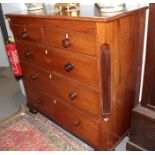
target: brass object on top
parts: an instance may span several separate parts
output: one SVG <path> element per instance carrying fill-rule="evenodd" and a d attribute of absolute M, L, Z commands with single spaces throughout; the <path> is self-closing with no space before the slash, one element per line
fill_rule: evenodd
<path fill-rule="evenodd" d="M 79 8 L 79 3 L 56 3 L 55 6 L 57 8 L 61 11 L 69 11 L 74 10 Z"/>

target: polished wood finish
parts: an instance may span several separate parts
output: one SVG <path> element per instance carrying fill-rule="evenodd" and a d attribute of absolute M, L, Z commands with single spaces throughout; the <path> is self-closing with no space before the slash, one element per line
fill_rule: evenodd
<path fill-rule="evenodd" d="M 41 10 L 33 11 L 28 11 L 24 10 L 20 12 L 10 13 L 12 14 L 7 14 L 7 17 L 14 17 L 11 21 L 16 24 L 22 24 L 21 18 L 24 19 L 25 19 L 25 24 L 29 24 L 28 25 L 33 21 L 37 21 L 37 24 L 43 24 L 40 22 L 40 18 L 42 19 L 46 19 L 49 24 L 52 23 L 51 25 L 56 22 L 52 22 L 52 20 L 57 20 L 57 25 L 54 25 L 54 28 L 58 26 L 59 27 L 64 28 L 64 26 L 59 24 L 60 21 L 64 21 L 64 24 L 67 29 L 71 29 L 75 30 L 74 27 L 80 22 L 78 21 L 84 22 L 83 25 L 79 24 L 79 30 L 83 29 L 87 30 L 88 29 L 94 29 L 94 25 L 90 22 L 98 22 L 105 23 L 109 22 L 123 18 L 125 18 L 134 14 L 140 14 L 138 13 L 147 9 L 146 5 L 145 7 L 139 7 L 141 8 L 130 6 L 126 7 L 126 9 L 122 12 L 114 14 L 107 16 L 107 14 L 104 15 L 97 7 L 92 5 L 91 6 L 85 5 L 87 6 L 81 5 L 80 8 L 80 10 L 78 11 L 76 16 L 70 12 L 55 12 L 52 7 L 51 7 L 49 11 L 45 9 Z M 71 24 L 66 24 L 66 23 L 70 23 Z M 87 23 L 87 26 L 84 24 Z M 69 22 L 67 21 L 71 21 L 71 23 Z"/>
<path fill-rule="evenodd" d="M 154 151 L 155 149 L 155 86 L 154 82 L 155 72 L 155 41 L 154 43 L 155 37 L 155 31 L 154 27 L 155 23 L 155 4 L 150 4 L 149 9 L 149 13 L 148 34 L 147 43 L 146 58 L 145 71 L 142 98 L 141 103 L 137 102 L 137 106 L 133 109 L 132 116 L 132 121 L 130 133 L 129 137 L 129 141 L 127 144 L 127 150 L 138 150 L 140 147 L 140 150 L 147 150 Z"/>
<path fill-rule="evenodd" d="M 50 15 L 46 12 L 31 14 L 18 14 L 6 15 L 9 19 L 11 27 L 15 25 L 31 27 L 35 26 L 37 32 L 41 30 L 40 40 L 44 41 L 41 44 L 36 41 L 16 37 L 17 48 L 20 59 L 23 72 L 23 76 L 26 93 L 28 97 L 28 104 L 32 109 L 36 109 L 59 124 L 65 129 L 71 132 L 98 150 L 114 150 L 114 148 L 125 135 L 129 129 L 131 112 L 135 100 L 138 94 L 139 84 L 139 79 L 141 71 L 141 58 L 143 46 L 143 39 L 146 7 L 140 8 L 135 10 L 125 11 L 116 16 L 107 18 L 101 16 L 99 10 L 93 7 L 92 16 L 88 13 L 83 18 L 82 7 L 77 18 L 70 15 L 63 15 L 54 14 Z M 85 7 L 85 12 L 89 8 Z"/>
<path fill-rule="evenodd" d="M 102 83 L 102 87 L 103 91 L 102 89 L 103 97 L 103 114 L 102 112 L 103 117 L 109 117 L 109 116 L 111 113 L 111 61 L 110 48 L 108 44 L 103 44 L 101 47 L 101 69 Z"/>
<path fill-rule="evenodd" d="M 138 32 L 144 32 L 145 18 L 145 12 L 141 12 L 140 14 L 136 15 L 129 16 L 128 18 L 123 18 L 118 21 L 109 22 L 106 26 L 106 30 L 107 36 L 106 43 L 109 44 L 111 53 L 111 88 L 112 86 L 111 93 L 111 109 L 110 126 L 110 131 L 109 136 L 111 140 L 109 145 L 112 145 L 114 141 L 116 141 L 121 134 L 125 132 L 128 127 L 129 129 L 130 123 L 131 113 L 128 112 L 132 110 L 134 104 L 135 99 L 140 92 L 136 92 L 137 88 L 136 87 L 140 82 L 138 78 L 137 74 L 140 74 L 139 69 L 140 69 L 139 62 L 143 58 L 138 56 L 142 53 L 143 39 L 143 34 Z M 130 44 L 129 42 L 130 39 Z"/>
<path fill-rule="evenodd" d="M 72 51 L 76 51 L 80 53 L 86 54 L 94 56 L 96 55 L 96 35 L 94 34 L 90 34 L 71 31 L 56 31 L 55 29 L 53 30 L 49 29 L 51 30 L 46 29 L 48 30 L 45 29 L 45 36 L 47 45 L 60 48 L 67 48 L 67 49 Z M 66 47 L 64 47 L 64 43 L 63 41 L 66 39 L 66 35 L 67 35 L 68 41 L 66 42 Z"/>
<path fill-rule="evenodd" d="M 12 25 L 11 28 L 14 33 L 15 40 L 16 39 L 20 39 L 29 41 L 34 42 L 38 42 L 40 44 L 44 43 L 43 42 L 41 30 L 41 27 L 29 26 L 16 25 Z"/>
<path fill-rule="evenodd" d="M 62 76 L 52 72 L 46 71 L 25 63 L 21 63 L 23 70 L 23 75 L 24 81 L 29 81 L 27 82 L 31 84 L 29 85 L 34 85 L 35 87 L 39 87 L 38 89 L 45 88 L 43 87 L 47 88 L 43 91 L 46 91 L 49 96 L 51 92 L 56 96 L 65 101 L 66 101 L 66 104 L 68 104 L 72 106 L 80 109 L 89 114 L 94 116 L 99 117 L 100 110 L 99 97 L 99 93 L 97 90 L 87 86 L 82 83 L 78 82 L 65 78 Z M 71 100 L 69 95 L 72 93 L 76 93 L 76 98 L 72 99 Z M 32 81 L 32 77 L 34 77 L 33 79 Z"/>
<path fill-rule="evenodd" d="M 47 50 L 49 51 L 48 60 L 51 60 L 52 62 L 53 63 L 49 63 L 49 67 L 48 65 L 47 68 L 60 73 L 64 75 L 80 81 L 93 86 L 96 87 L 98 87 L 99 80 L 97 75 L 98 75 L 97 63 L 97 59 L 93 57 L 87 57 L 75 54 L 72 53 L 68 54 L 68 51 L 52 48 L 48 48 Z M 65 67 L 67 64 L 71 64 L 73 65 L 73 69 L 70 72 L 66 71 Z"/>
<path fill-rule="evenodd" d="M 96 121 L 92 121 L 83 115 L 68 107 L 61 103 L 61 101 L 55 97 L 51 96 L 50 97 L 43 93 L 45 91 L 39 91 L 33 88 L 32 87 L 32 86 L 25 85 L 27 89 L 26 88 L 29 101 L 29 105 L 30 104 L 36 109 L 40 112 L 46 115 L 51 118 L 63 127 L 67 129 L 72 133 L 73 133 L 78 136 L 84 140 L 97 147 L 99 145 L 100 141 L 100 124 Z"/>
<path fill-rule="evenodd" d="M 31 62 L 34 64 L 47 69 L 53 71 L 60 73 L 66 76 L 80 81 L 93 86 L 96 87 L 98 87 L 99 80 L 98 75 L 97 64 L 97 60 L 95 57 L 91 57 L 83 56 L 72 53 L 68 54 L 69 52 L 66 50 L 64 50 L 56 48 L 49 48 L 41 47 L 34 45 L 31 44 L 27 45 L 27 43 L 17 41 L 17 47 L 19 55 L 20 58 L 25 61 Z M 69 71 L 70 72 L 66 71 L 66 65 L 67 65 L 70 64 L 73 66 L 71 70 Z M 31 51 L 32 55 L 28 57 L 24 55 L 28 52 L 26 51 Z"/>
<path fill-rule="evenodd" d="M 19 25 L 26 26 L 24 25 L 31 26 L 32 19 L 33 21 L 36 25 L 37 25 L 41 27 L 43 26 L 48 30 L 56 29 L 59 30 L 74 31 L 78 32 L 93 33 L 95 34 L 96 32 L 96 24 L 93 22 L 84 22 L 71 19 L 73 20 L 59 20 L 56 18 L 53 20 L 51 20 L 45 16 L 46 17 L 42 19 L 42 22 L 40 22 L 40 18 L 36 18 L 38 17 L 36 15 L 35 18 L 30 18 L 30 16 L 26 17 L 21 16 L 17 17 L 13 16 L 15 17 L 10 19 L 12 20 L 9 21 L 11 25 Z M 22 21 L 21 19 L 22 17 Z"/>

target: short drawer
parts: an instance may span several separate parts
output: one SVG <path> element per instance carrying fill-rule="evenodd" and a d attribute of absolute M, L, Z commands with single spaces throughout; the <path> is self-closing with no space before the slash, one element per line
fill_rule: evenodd
<path fill-rule="evenodd" d="M 13 32 L 15 39 L 20 40 L 24 40 L 37 43 L 39 44 L 43 44 L 43 40 L 41 31 L 41 27 L 34 26 L 18 25 L 11 25 L 11 28 Z"/>
<path fill-rule="evenodd" d="M 48 70 L 56 72 L 66 76 L 82 82 L 90 85 L 96 87 L 98 87 L 99 83 L 98 71 L 97 64 L 97 60 L 95 57 L 76 55 L 78 54 L 69 53 L 68 51 L 59 49 L 57 48 L 51 48 L 45 49 L 44 47 L 40 47 L 33 44 L 29 44 L 24 42 L 18 41 L 16 43 L 18 51 L 19 57 L 23 60 L 28 62 L 39 66 Z"/>
<path fill-rule="evenodd" d="M 56 47 L 73 51 L 84 54 L 94 56 L 96 56 L 96 34 L 83 33 L 79 32 L 69 31 L 64 31 L 48 29 L 45 29 L 45 36 L 46 44 L 49 46 Z"/>
<path fill-rule="evenodd" d="M 35 64 L 39 66 L 43 66 L 44 63 L 44 67 L 46 63 L 45 59 L 46 57 L 45 58 L 46 49 L 43 45 L 39 46 L 34 44 L 35 43 L 29 43 L 25 41 L 20 40 L 16 40 L 16 42 L 17 52 L 20 59 L 21 60 L 31 63 Z"/>
<path fill-rule="evenodd" d="M 20 63 L 22 64 L 24 81 L 30 83 L 31 86 L 37 87 L 44 88 L 48 94 L 53 94 L 53 95 L 58 97 L 65 102 L 70 106 L 77 108 L 83 112 L 88 114 L 92 116 L 99 117 L 100 115 L 100 107 L 99 96 L 99 92 L 95 90 L 94 89 L 84 85 L 82 83 L 76 82 L 72 80 L 68 80 L 68 79 L 54 73 L 51 73 L 47 71 L 42 70 L 30 65 L 24 63 Z"/>

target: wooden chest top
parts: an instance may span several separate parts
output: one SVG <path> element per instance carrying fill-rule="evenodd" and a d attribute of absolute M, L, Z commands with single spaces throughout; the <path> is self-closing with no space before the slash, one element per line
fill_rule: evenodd
<path fill-rule="evenodd" d="M 76 15 L 71 12 L 54 12 L 54 9 L 53 11 L 51 6 L 50 10 L 46 10 L 28 11 L 24 11 L 8 14 L 7 13 L 7 17 L 15 16 L 18 17 L 24 17 L 39 18 L 50 19 L 67 20 L 85 21 L 100 22 L 108 22 L 121 18 L 128 16 L 131 14 L 135 14 L 142 10 L 142 11 L 146 9 L 148 7 L 141 7 L 139 8 L 135 6 L 136 7 L 126 7 L 126 9 L 122 12 L 115 14 L 110 15 L 108 16 L 100 12 L 99 8 L 93 5 L 87 6 L 82 5 L 81 4 L 80 9 L 76 14 Z M 16 18 L 15 20 L 14 18 L 15 22 L 17 22 Z"/>

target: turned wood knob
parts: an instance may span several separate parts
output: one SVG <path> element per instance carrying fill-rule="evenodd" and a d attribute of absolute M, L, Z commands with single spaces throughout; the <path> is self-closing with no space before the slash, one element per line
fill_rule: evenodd
<path fill-rule="evenodd" d="M 30 76 L 31 80 L 36 80 L 37 79 L 37 75 L 33 74 Z"/>
<path fill-rule="evenodd" d="M 78 120 L 74 120 L 72 123 L 74 127 L 76 127 L 80 125 L 80 121 Z"/>
<path fill-rule="evenodd" d="M 21 32 L 21 34 L 20 34 L 23 39 L 27 38 L 28 37 L 28 33 L 26 32 Z"/>
<path fill-rule="evenodd" d="M 68 48 L 70 44 L 69 38 L 67 33 L 64 40 L 63 39 L 63 44 L 64 48 Z"/>
<path fill-rule="evenodd" d="M 29 57 L 33 54 L 32 53 L 31 51 L 27 51 L 23 54 L 25 54 L 25 57 Z"/>
<path fill-rule="evenodd" d="M 77 98 L 77 93 L 73 92 L 70 92 L 68 95 L 70 100 L 73 100 Z"/>
<path fill-rule="evenodd" d="M 68 73 L 69 72 L 73 69 L 73 65 L 69 63 L 65 65 L 65 69 Z"/>
<path fill-rule="evenodd" d="M 41 98 L 38 98 L 34 101 L 38 104 L 41 104 L 43 101 L 44 100 L 40 97 Z"/>

